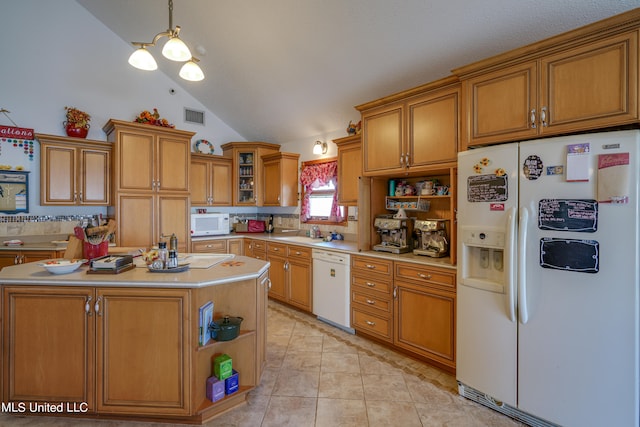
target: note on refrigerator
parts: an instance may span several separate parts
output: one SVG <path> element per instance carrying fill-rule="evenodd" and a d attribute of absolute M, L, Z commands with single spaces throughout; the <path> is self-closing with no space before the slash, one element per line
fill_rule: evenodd
<path fill-rule="evenodd" d="M 580 144 L 572 144 L 567 146 L 567 155 L 566 180 L 569 182 L 582 182 L 589 181 L 590 151 L 590 143 L 582 143 Z"/>
<path fill-rule="evenodd" d="M 629 199 L 629 175 L 630 171 L 629 158 L 629 153 L 615 153 L 611 154 L 600 154 L 598 158 L 597 191 L 598 189 L 597 198 L 599 203 L 616 203 L 621 204 L 628 203 Z"/>

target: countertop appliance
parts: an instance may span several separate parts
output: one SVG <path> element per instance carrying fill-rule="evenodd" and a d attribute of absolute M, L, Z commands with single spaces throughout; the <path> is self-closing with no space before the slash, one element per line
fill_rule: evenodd
<path fill-rule="evenodd" d="M 191 237 L 204 236 L 208 236 L 230 234 L 229 219 L 229 213 L 204 213 L 202 214 L 191 214 Z"/>
<path fill-rule="evenodd" d="M 447 256 L 449 252 L 449 245 L 446 230 L 446 224 L 447 220 L 435 219 L 428 219 L 424 220 L 415 220 L 414 229 L 418 237 L 418 247 L 412 251 L 417 255 L 423 255 L 437 258 Z"/>
<path fill-rule="evenodd" d="M 350 316 L 350 255 L 340 252 L 323 250 L 314 248 L 312 252 L 313 264 L 313 312 L 318 319 L 351 333 L 356 333 L 351 327 Z"/>
<path fill-rule="evenodd" d="M 639 248 L 639 200 L 640 131 L 634 130 L 568 136 L 482 148 L 458 153 L 458 195 L 457 379 L 460 394 L 534 426 L 638 426 L 639 416 Z"/>
<path fill-rule="evenodd" d="M 405 218 L 399 218 L 384 216 L 379 216 L 374 219 L 374 225 L 380 237 L 380 243 L 373 246 L 374 250 L 394 253 L 396 254 L 410 252 L 412 248 L 409 242 L 411 236 L 412 220 Z"/>

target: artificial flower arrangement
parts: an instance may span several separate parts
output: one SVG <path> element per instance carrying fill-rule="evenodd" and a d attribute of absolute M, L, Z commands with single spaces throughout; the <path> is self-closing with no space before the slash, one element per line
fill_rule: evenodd
<path fill-rule="evenodd" d="M 175 125 L 171 124 L 164 118 L 160 118 L 159 112 L 158 112 L 157 108 L 154 108 L 152 113 L 147 110 L 142 111 L 135 120 L 135 122 L 153 125 L 171 128 L 175 128 Z"/>
<path fill-rule="evenodd" d="M 74 107 L 69 107 L 65 106 L 66 114 L 66 120 L 64 125 L 76 128 L 89 129 L 90 125 L 91 116 L 89 114 Z"/>

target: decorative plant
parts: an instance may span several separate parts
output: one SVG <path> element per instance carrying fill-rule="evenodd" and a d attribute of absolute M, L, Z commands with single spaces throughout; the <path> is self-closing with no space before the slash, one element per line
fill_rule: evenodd
<path fill-rule="evenodd" d="M 154 108 L 152 113 L 147 110 L 142 111 L 135 120 L 135 122 L 154 125 L 171 128 L 175 127 L 174 125 L 169 123 L 165 118 L 161 118 L 157 108 Z"/>
<path fill-rule="evenodd" d="M 65 125 L 71 125 L 76 128 L 89 128 L 89 123 L 91 119 L 90 115 L 74 107 L 65 107 L 66 113 L 66 120 Z"/>

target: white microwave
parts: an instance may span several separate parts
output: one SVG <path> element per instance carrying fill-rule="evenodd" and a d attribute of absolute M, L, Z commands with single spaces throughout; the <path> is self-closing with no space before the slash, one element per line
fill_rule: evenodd
<path fill-rule="evenodd" d="M 230 233 L 229 220 L 229 213 L 205 213 L 203 214 L 191 214 L 191 236 L 194 237 L 201 236 L 222 235 Z"/>

